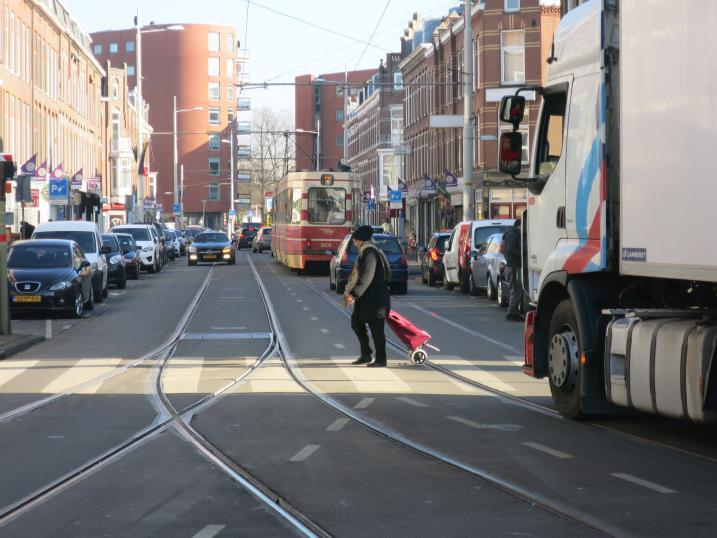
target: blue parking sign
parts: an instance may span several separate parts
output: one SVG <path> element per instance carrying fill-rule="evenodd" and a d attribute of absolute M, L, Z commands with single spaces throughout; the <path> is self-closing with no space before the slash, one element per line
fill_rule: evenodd
<path fill-rule="evenodd" d="M 53 205 L 65 205 L 68 201 L 69 182 L 67 178 L 50 178 L 48 188 L 49 186 L 49 202 Z"/>

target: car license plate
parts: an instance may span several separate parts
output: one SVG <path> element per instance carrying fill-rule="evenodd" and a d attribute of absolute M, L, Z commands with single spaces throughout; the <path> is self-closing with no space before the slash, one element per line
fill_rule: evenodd
<path fill-rule="evenodd" d="M 37 295 L 13 295 L 13 301 L 17 303 L 38 303 L 42 300 L 41 296 Z"/>
<path fill-rule="evenodd" d="M 204 259 L 216 259 L 216 256 L 212 254 L 207 254 L 209 255 L 204 255 Z"/>

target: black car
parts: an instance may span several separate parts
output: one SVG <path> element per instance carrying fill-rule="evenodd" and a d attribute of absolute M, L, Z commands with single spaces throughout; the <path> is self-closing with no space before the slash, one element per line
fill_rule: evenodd
<path fill-rule="evenodd" d="M 443 257 L 445 250 L 445 241 L 450 238 L 450 232 L 439 232 L 433 233 L 426 250 L 421 257 L 421 273 L 423 283 L 433 287 L 437 280 L 441 279 L 443 274 Z"/>
<path fill-rule="evenodd" d="M 8 254 L 8 270 L 7 274 L 10 308 L 13 313 L 22 312 L 64 312 L 78 318 L 82 316 L 85 310 L 92 310 L 94 306 L 93 282 L 93 269 L 78 244 L 69 240 L 27 240 L 14 242 Z"/>
<path fill-rule="evenodd" d="M 259 226 L 255 224 L 243 224 L 241 228 L 238 236 L 237 245 L 237 249 L 248 248 L 252 247 L 253 240 L 257 233 L 259 228 Z"/>
<path fill-rule="evenodd" d="M 118 239 L 115 234 L 101 234 L 103 246 L 109 247 L 110 252 L 105 255 L 108 267 L 108 283 L 114 283 L 120 289 L 126 288 L 126 282 L 127 278 L 126 271 L 126 262 Z"/>
<path fill-rule="evenodd" d="M 195 265 L 199 262 L 218 262 L 222 261 L 234 266 L 236 260 L 235 255 L 235 248 L 225 233 L 219 232 L 203 232 L 196 235 L 188 250 L 188 265 Z"/>
<path fill-rule="evenodd" d="M 125 266 L 126 274 L 136 280 L 140 279 L 141 260 L 140 259 L 137 246 L 132 235 L 123 233 L 116 233 L 115 235 L 119 241 L 121 250 L 125 260 Z"/>

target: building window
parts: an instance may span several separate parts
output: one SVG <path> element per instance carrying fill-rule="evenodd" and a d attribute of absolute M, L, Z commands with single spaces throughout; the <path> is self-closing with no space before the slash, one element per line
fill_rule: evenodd
<path fill-rule="evenodd" d="M 403 106 L 395 106 L 390 108 L 391 128 L 391 142 L 392 146 L 403 146 L 403 131 L 404 127 L 403 112 Z"/>
<path fill-rule="evenodd" d="M 226 44 L 226 50 L 231 53 L 235 52 L 234 51 L 235 43 L 234 38 L 234 34 L 232 33 L 227 33 L 229 34 L 225 34 Z"/>
<path fill-rule="evenodd" d="M 227 87 L 227 98 L 229 101 L 233 101 L 234 99 L 234 87 L 232 84 L 228 84 Z"/>
<path fill-rule="evenodd" d="M 128 65 L 127 68 L 127 72 L 128 76 L 135 76 L 135 66 L 133 65 Z"/>
<path fill-rule="evenodd" d="M 94 53 L 97 57 L 98 56 L 102 54 L 102 45 L 100 44 L 95 44 L 94 47 Z"/>
<path fill-rule="evenodd" d="M 220 108 L 218 107 L 209 107 L 209 125 L 219 125 L 220 123 Z"/>
<path fill-rule="evenodd" d="M 226 74 L 225 76 L 229 77 L 233 77 L 234 73 L 234 59 L 232 58 L 227 58 L 226 61 Z"/>
<path fill-rule="evenodd" d="M 402 73 L 400 72 L 395 72 L 394 75 L 394 87 L 393 85 L 394 90 L 399 91 L 404 89 L 403 82 Z"/>
<path fill-rule="evenodd" d="M 506 84 L 523 83 L 525 80 L 525 34 L 521 29 L 516 31 L 505 31 L 501 32 L 501 57 L 502 83 Z"/>
<path fill-rule="evenodd" d="M 208 76 L 219 76 L 220 72 L 220 59 L 217 57 L 208 57 Z"/>
<path fill-rule="evenodd" d="M 110 43 L 109 46 L 109 53 L 112 54 L 116 54 L 118 51 L 118 43 Z"/>
<path fill-rule="evenodd" d="M 475 39 L 473 42 L 473 88 L 474 92 L 478 91 L 480 86 L 480 47 L 479 40 Z"/>
<path fill-rule="evenodd" d="M 209 176 L 219 176 L 220 172 L 220 158 L 216 157 L 210 157 L 208 161 L 209 163 Z"/>
<path fill-rule="evenodd" d="M 120 118 L 120 111 L 118 108 L 114 108 L 112 114 L 112 139 L 116 141 L 120 138 L 121 131 Z"/>
<path fill-rule="evenodd" d="M 209 201 L 220 201 L 220 188 L 219 184 L 215 183 L 211 183 L 213 184 L 209 184 L 208 202 Z"/>
<path fill-rule="evenodd" d="M 128 52 L 134 52 L 135 48 L 135 44 L 134 41 L 127 41 L 125 44 L 125 51 Z"/>
<path fill-rule="evenodd" d="M 504 11 L 507 12 L 519 11 L 520 9 L 520 0 L 504 0 Z"/>
<path fill-rule="evenodd" d="M 343 145 L 344 137 L 343 135 L 337 135 L 336 138 L 336 145 L 340 147 L 344 146 Z"/>
<path fill-rule="evenodd" d="M 208 82 L 208 96 L 209 100 L 217 101 L 220 100 L 220 82 Z"/>
<path fill-rule="evenodd" d="M 227 111 L 227 121 L 228 123 L 232 123 L 234 120 L 234 110 L 231 108 L 230 107 Z"/>
<path fill-rule="evenodd" d="M 112 84 L 112 98 L 116 100 L 119 99 L 119 83 L 117 79 L 113 77 Z"/>
<path fill-rule="evenodd" d="M 208 50 L 211 52 L 219 52 L 220 48 L 220 34 L 217 32 L 208 32 Z"/>
<path fill-rule="evenodd" d="M 336 121 L 343 121 L 344 119 L 344 111 L 342 110 L 337 110 L 335 113 L 335 117 Z"/>
<path fill-rule="evenodd" d="M 220 150 L 220 146 L 221 140 L 220 134 L 210 134 L 208 140 L 209 151 L 218 151 Z"/>

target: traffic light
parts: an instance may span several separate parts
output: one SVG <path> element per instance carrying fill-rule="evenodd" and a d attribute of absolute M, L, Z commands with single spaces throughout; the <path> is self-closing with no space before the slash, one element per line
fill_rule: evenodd
<path fill-rule="evenodd" d="M 17 170 L 16 165 L 12 160 L 6 160 L 7 158 L 4 154 L 2 159 L 0 159 L 0 180 L 1 184 L 0 193 L 0 200 L 5 200 L 6 185 L 8 185 L 7 181 L 13 178 Z"/>

